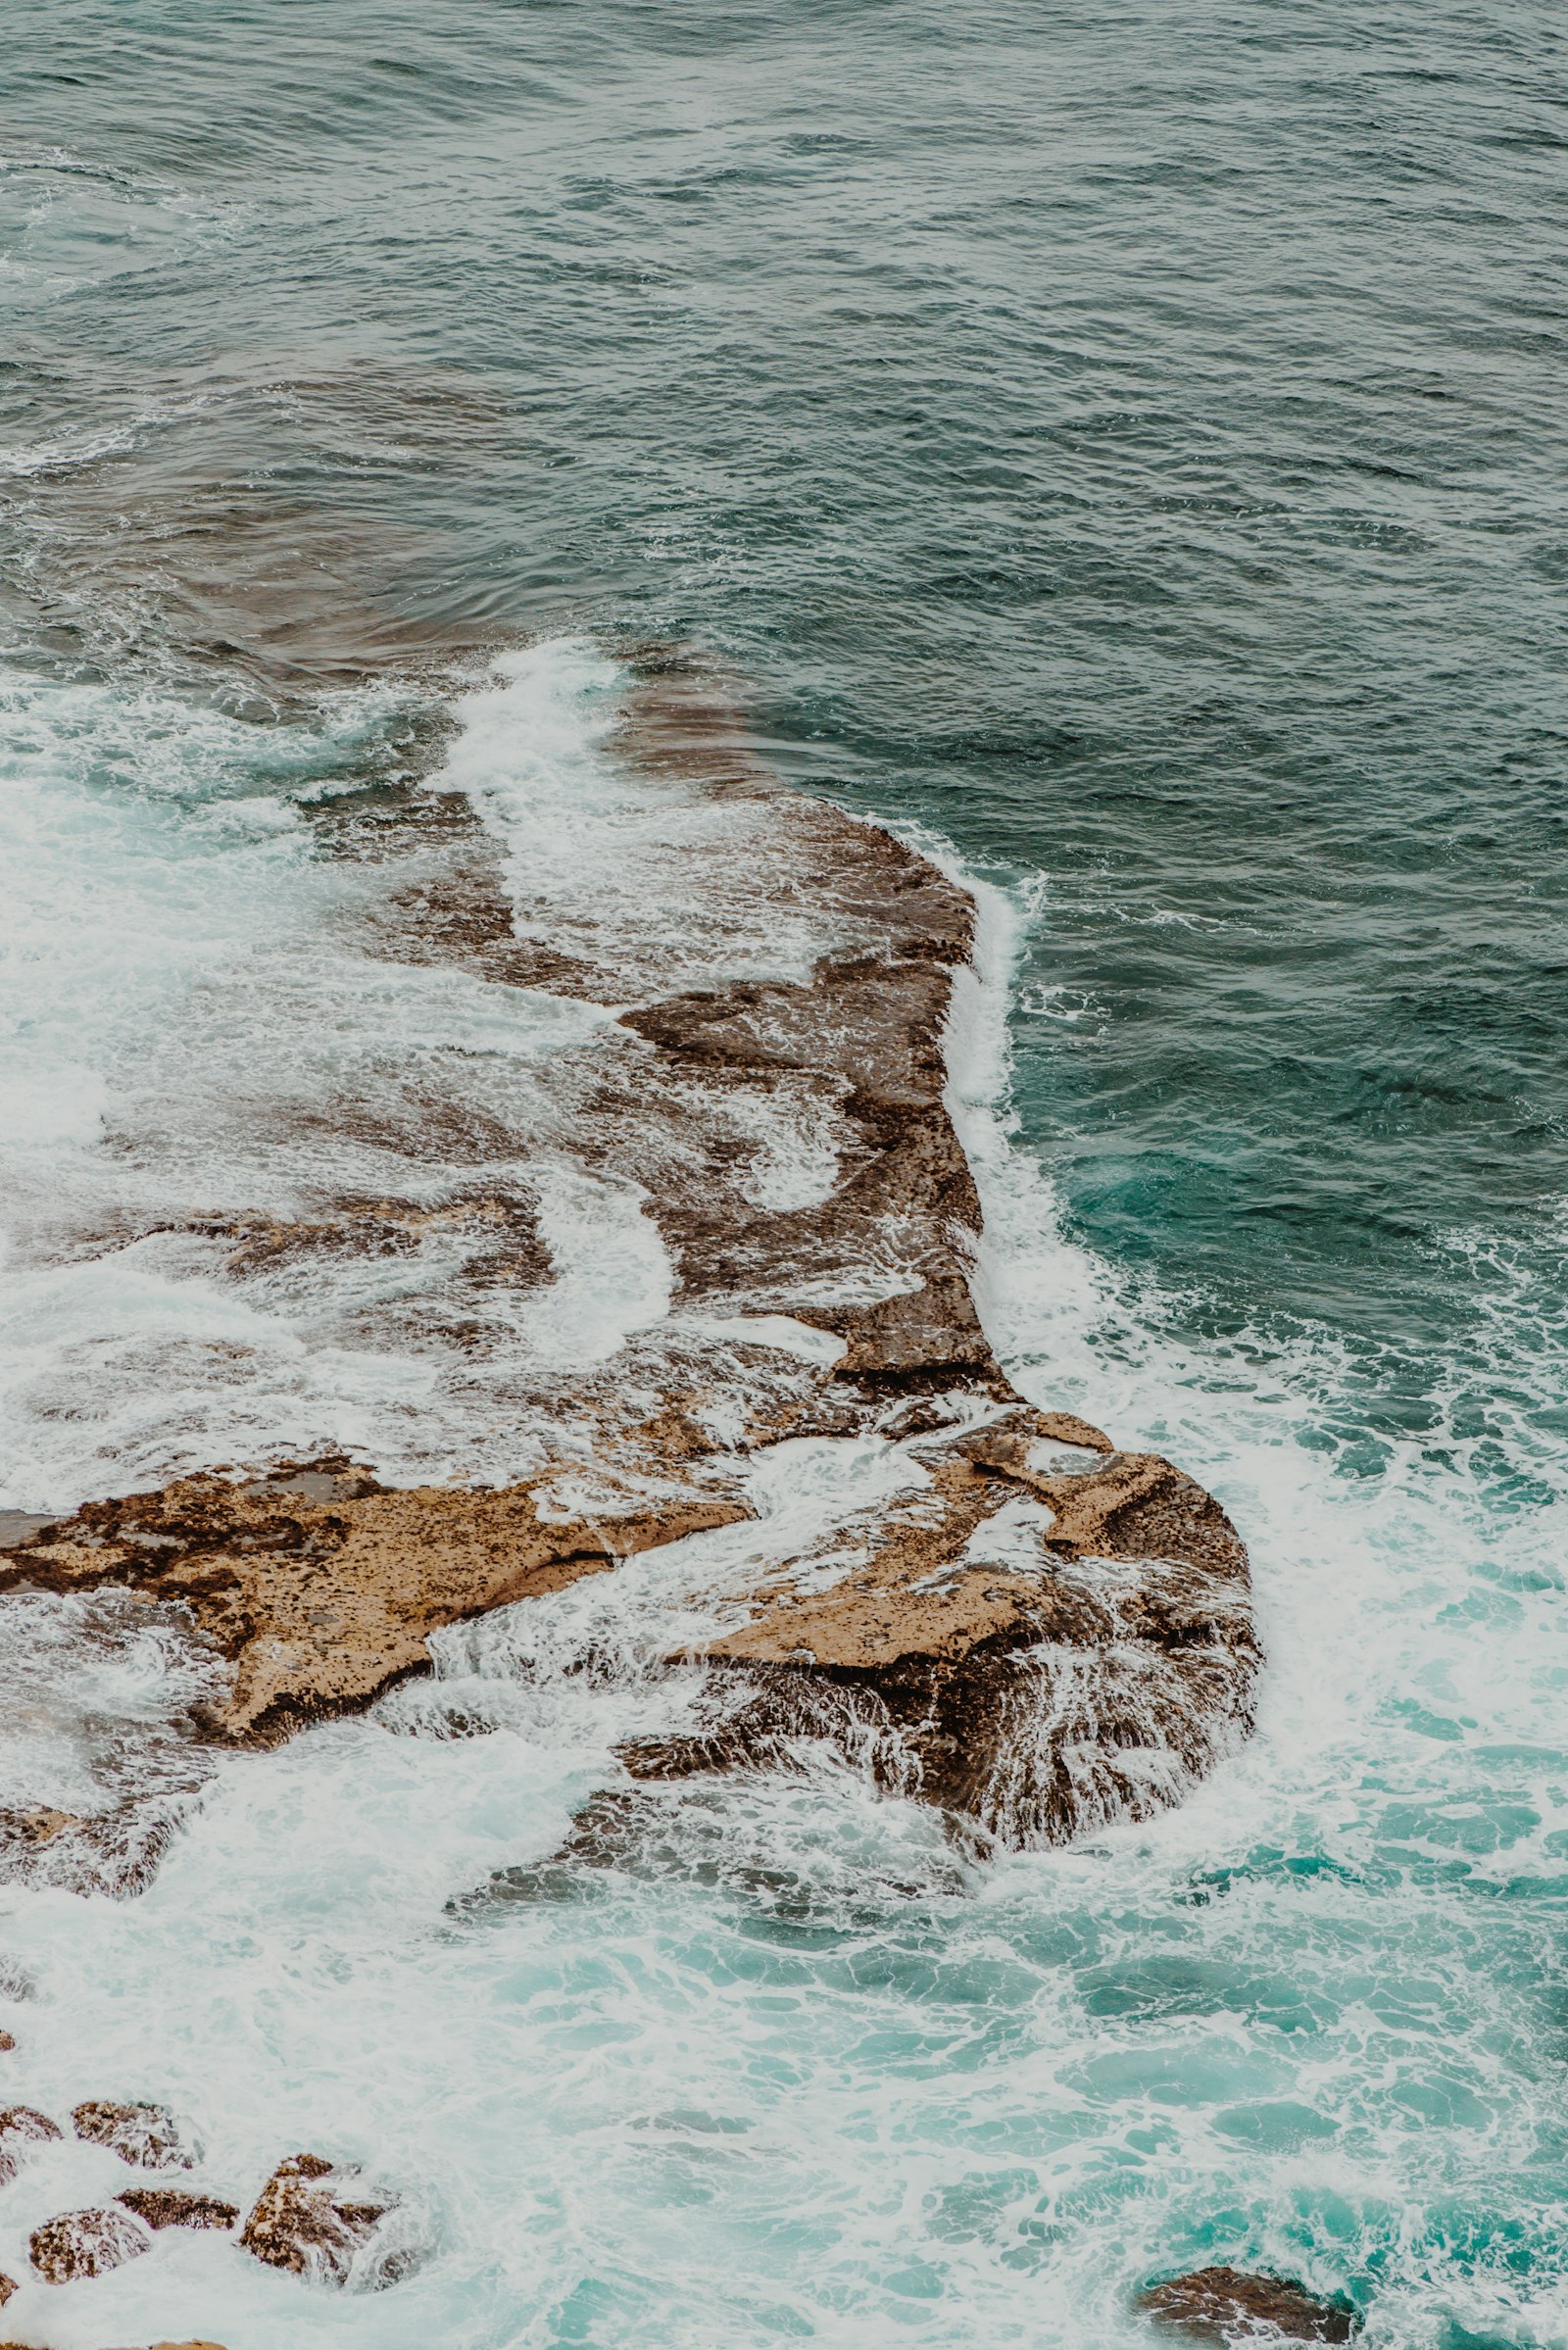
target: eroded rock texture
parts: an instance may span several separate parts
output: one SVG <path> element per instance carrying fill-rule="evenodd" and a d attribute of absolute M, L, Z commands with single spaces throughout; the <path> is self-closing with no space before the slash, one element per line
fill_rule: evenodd
<path fill-rule="evenodd" d="M 14 1529 L 1 1544 L 0 1589 L 71 1594 L 113 1586 L 183 1613 L 229 1670 L 194 1718 L 207 1739 L 265 1745 L 426 1669 L 433 1633 L 747 1518 L 765 1448 L 790 1437 L 884 1447 L 896 1470 L 885 1493 L 782 1558 L 761 1537 L 715 1580 L 691 1568 L 711 1631 L 672 1640 L 668 1667 L 706 1674 L 681 1736 L 641 1740 L 624 1759 L 645 1780 L 792 1761 L 820 1738 L 1007 1841 L 1050 1839 L 1173 1799 L 1248 1729 L 1256 1667 L 1245 1551 L 1216 1503 L 1176 1467 L 1018 1397 L 991 1351 L 970 1290 L 981 1204 L 943 1094 L 954 990 L 967 986 L 975 910 L 963 891 L 887 832 L 776 786 L 710 678 L 668 650 L 644 656 L 612 751 L 642 795 L 584 881 L 497 843 L 471 802 L 434 781 L 406 797 L 360 850 L 390 867 L 367 951 L 392 962 L 439 963 L 559 1006 L 564 1041 L 531 1094 L 344 1100 L 331 1115 L 386 1168 L 408 1164 L 409 1195 L 321 1197 L 292 1219 L 267 1206 L 192 1224 L 222 1277 L 244 1286 L 319 1279 L 356 1256 L 446 1267 L 421 1313 L 418 1342 L 490 1366 L 489 1401 L 525 1429 L 535 1471 L 497 1490 L 384 1484 L 343 1458 L 201 1474 Z M 531 1346 L 529 1317 L 565 1280 L 543 1208 L 564 1168 L 667 1267 L 667 1291 L 606 1356 Z M 71 1834 L 40 1814 L 13 1830 L 27 1853 Z"/>
<path fill-rule="evenodd" d="M 116 2199 L 155 2231 L 170 2228 L 224 2230 L 237 2227 L 240 2215 L 238 2208 L 215 2196 L 187 2190 L 150 2187 L 127 2189 Z"/>
<path fill-rule="evenodd" d="M 151 2233 L 132 2215 L 116 2207 L 82 2209 L 63 2214 L 34 2228 L 29 2239 L 29 2257 L 36 2272 L 48 2283 L 61 2284 L 101 2276 L 151 2249 Z"/>
<path fill-rule="evenodd" d="M 248 2217 L 239 2239 L 245 2250 L 269 2265 L 335 2283 L 346 2282 L 355 2261 L 392 2208 L 389 2204 L 366 2199 L 357 2189 L 358 2173 L 308 2153 L 286 2159 L 272 2174 Z"/>
<path fill-rule="evenodd" d="M 370 1479 L 318 1472 L 240 1486 L 218 1476 L 183 1480 L 155 1493 L 88 1505 L 47 1539 L 12 1555 L 0 1588 L 24 1581 L 55 1591 L 120 1582 L 146 1598 L 178 1601 L 237 1671 L 229 1689 L 205 1711 L 210 1735 L 228 1742 L 272 1744 L 308 1721 L 364 1705 L 395 1680 L 428 1665 L 427 1637 L 438 1627 L 611 1567 L 653 1543 L 734 1520 L 745 1512 L 734 1499 L 693 1493 L 598 1521 L 542 1518 L 532 1487 L 489 1494 L 444 1491 L 383 1492 Z M 340 1497 L 315 1498 L 323 1488 Z"/>
<path fill-rule="evenodd" d="M 1167 2280 L 1143 2294 L 1139 2306 L 1160 2326 L 1193 2342 L 1225 2345 L 1278 2341 L 1348 2343 L 1356 2329 L 1354 2315 L 1348 2307 L 1320 2300 L 1291 2280 L 1216 2267 Z"/>
<path fill-rule="evenodd" d="M 174 2118 L 167 2108 L 157 2104 L 125 2104 L 93 2099 L 77 2105 L 72 2114 L 75 2136 L 109 2147 L 129 2165 L 147 2168 L 192 2168 L 197 2158 L 183 2140 Z"/>

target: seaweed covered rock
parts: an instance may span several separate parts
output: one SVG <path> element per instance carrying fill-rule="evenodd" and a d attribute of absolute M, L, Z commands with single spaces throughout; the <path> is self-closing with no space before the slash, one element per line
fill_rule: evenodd
<path fill-rule="evenodd" d="M 149 2103 L 119 2103 L 95 2099 L 78 2104 L 73 2111 L 73 2124 L 76 2136 L 112 2149 L 129 2166 L 148 2168 L 192 2168 L 197 2157 L 182 2139 L 172 2114 L 165 2106 Z"/>
<path fill-rule="evenodd" d="M 1343 2344 L 1350 2340 L 1357 2327 L 1354 2313 L 1343 2304 L 1322 2301 L 1292 2280 L 1243 2272 L 1220 2266 L 1173 2278 L 1150 2288 L 1140 2298 L 1139 2307 L 1159 2325 L 1195 2342 L 1221 2346 L 1278 2340 Z"/>
<path fill-rule="evenodd" d="M 307 2152 L 284 2160 L 270 2177 L 246 2221 L 239 2242 L 254 2256 L 271 2266 L 340 2283 L 346 2280 L 356 2256 L 391 2209 L 391 2204 L 361 2199 L 353 2190 L 360 2174 L 354 2166 L 340 2167 Z"/>
<path fill-rule="evenodd" d="M 34 2229 L 29 2239 L 29 2255 L 33 2268 L 45 2281 L 57 2284 L 102 2276 L 151 2249 L 151 2232 L 128 2213 L 115 2207 L 81 2209 L 60 2215 Z"/>

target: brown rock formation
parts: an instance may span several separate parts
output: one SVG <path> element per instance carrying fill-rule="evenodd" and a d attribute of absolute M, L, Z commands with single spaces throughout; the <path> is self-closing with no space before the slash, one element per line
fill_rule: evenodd
<path fill-rule="evenodd" d="M 387 1493 L 368 1479 L 345 1478 L 343 1498 L 314 1499 L 303 1477 L 239 1486 L 213 1475 L 181 1481 L 157 1493 L 87 1505 L 47 1539 L 12 1552 L 0 1575 L 0 1591 L 22 1585 L 57 1590 L 122 1583 L 145 1598 L 180 1601 L 237 1669 L 232 1690 L 211 1716 L 210 1732 L 225 1741 L 273 1744 L 306 1721 L 366 1704 L 391 1683 L 428 1664 L 427 1636 L 437 1627 L 612 1567 L 619 1558 L 703 1528 L 722 1525 L 746 1514 L 737 1502 L 691 1493 L 595 1523 L 542 1517 L 531 1487 L 477 1493 L 429 1489 Z M 337 1482 L 317 1471 L 315 1487 Z"/>
<path fill-rule="evenodd" d="M 1292 2280 L 1216 2267 L 1162 2282 L 1140 2296 L 1139 2307 L 1161 2326 L 1180 2332 L 1190 2340 L 1224 2345 L 1275 2340 L 1347 2343 L 1357 2329 L 1354 2315 L 1348 2308 L 1321 2301 Z"/>
<path fill-rule="evenodd" d="M 228 2229 L 238 2225 L 239 2209 L 217 2197 L 186 2190 L 152 2187 L 125 2189 L 116 2199 L 156 2231 L 169 2228 Z"/>
<path fill-rule="evenodd" d="M 267 2183 L 245 2223 L 240 2241 L 245 2249 L 269 2265 L 341 2284 L 347 2277 L 356 2255 L 368 2240 L 392 2206 L 352 2197 L 357 2172 L 353 2167 L 340 2168 L 316 2155 L 302 2154 L 281 2162 Z"/>
<path fill-rule="evenodd" d="M 78 2210 L 60 2215 L 34 2229 L 29 2238 L 29 2257 L 35 2271 L 47 2282 L 57 2284 L 102 2276 L 151 2249 L 152 2236 L 145 2227 L 123 2210 L 108 2207 Z"/>
<path fill-rule="evenodd" d="M 233 1668 L 231 1687 L 201 1718 L 209 1738 L 264 1745 L 426 1668 L 432 1632 L 510 1602 L 540 1597 L 654 1546 L 745 1518 L 748 1458 L 778 1439 L 810 1435 L 902 1447 L 908 1490 L 886 1507 L 847 1518 L 810 1556 L 739 1571 L 701 1657 L 709 1673 L 694 1734 L 633 1748 L 629 1767 L 648 1778 L 788 1759 L 803 1738 L 834 1738 L 894 1785 L 954 1809 L 1004 1840 L 1049 1838 L 1172 1800 L 1248 1728 L 1257 1660 L 1243 1546 L 1213 1500 L 1157 1455 L 1122 1454 L 1083 1420 L 1024 1405 L 994 1359 L 968 1287 L 981 1202 L 945 1101 L 947 1022 L 975 920 L 965 892 L 890 834 L 818 802 L 778 790 L 711 679 L 667 649 L 644 655 L 617 743 L 650 810 L 642 867 L 621 874 L 617 834 L 587 891 L 501 853 L 456 791 L 413 792 L 375 835 L 375 857 L 409 864 L 370 925 L 380 959 L 463 966 L 471 977 L 601 1008 L 552 1062 L 551 1087 L 523 1098 L 396 1095 L 338 1104 L 335 1130 L 411 1168 L 411 1197 L 315 1197 L 290 1219 L 263 1208 L 180 1227 L 230 1246 L 221 1276 L 243 1285 L 367 1253 L 417 1260 L 434 1236 L 463 1261 L 420 1315 L 419 1340 L 481 1355 L 559 1280 L 540 1208 L 547 1161 L 635 1207 L 668 1256 L 671 1310 L 630 1333 L 611 1357 L 512 1372 L 506 1395 L 542 1466 L 500 1491 L 385 1487 L 342 1459 L 244 1478 L 209 1472 L 0 1534 L 0 1590 L 115 1587 L 181 1608 Z"/>
<path fill-rule="evenodd" d="M 122 2104 L 95 2100 L 76 2105 L 72 2119 L 76 2136 L 109 2147 L 127 2164 L 147 2168 L 192 2168 L 197 2157 L 183 2142 L 173 2116 L 160 2104 Z"/>
<path fill-rule="evenodd" d="M 1137 1818 L 1170 1800 L 1248 1726 L 1258 1653 L 1251 1630 L 1245 1550 L 1212 1498 L 1159 1456 L 1099 1453 L 1093 1470 L 1052 1474 L 1029 1465 L 1045 1417 L 1015 1411 L 1006 1421 L 930 1451 L 930 1485 L 834 1536 L 863 1535 L 865 1559 L 825 1591 L 779 1591 L 763 1598 L 748 1625 L 713 1641 L 704 1653 L 742 1684 L 741 1702 L 722 1701 L 713 1733 L 681 1742 L 631 1748 L 624 1757 L 635 1776 L 666 1778 L 751 1759 L 780 1759 L 791 1738 L 821 1736 L 871 1749 L 885 1777 L 973 1820 L 1007 1841 L 1054 1840 L 1121 1812 Z M 985 1557 L 987 1524 L 1021 1497 L 1035 1506 L 1005 1544 L 1016 1565 Z M 898 1735 L 878 1750 L 874 1734 L 884 1724 Z"/>

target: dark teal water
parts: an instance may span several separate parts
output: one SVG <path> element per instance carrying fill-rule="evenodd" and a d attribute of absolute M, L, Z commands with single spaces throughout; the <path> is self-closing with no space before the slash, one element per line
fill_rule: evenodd
<path fill-rule="evenodd" d="M 1004 2119 L 963 2123 L 973 2176 L 929 2176 L 899 2148 L 955 2141 L 947 2119 L 846 2116 L 843 1983 L 803 1988 L 799 2080 L 824 2130 L 881 2142 L 902 2217 L 859 2243 L 861 2295 L 814 2280 L 824 2243 L 750 2179 L 740 2232 L 778 2289 L 739 2317 L 725 2274 L 616 2241 L 617 2281 L 568 2308 L 479 2265 L 431 2304 L 464 2343 L 833 2340 L 1108 2344 L 1139 2277 L 1200 2252 L 1288 2266 L 1352 2292 L 1398 2350 L 1567 2339 L 1562 1939 L 1568 1803 L 1561 1556 L 1568 1150 L 1568 50 L 1544 6 L 1122 6 L 440 1 L 20 3 L 11 15 L 0 170 L 0 498 L 7 660 L 28 690 L 159 694 L 261 743 L 368 672 L 529 635 L 691 638 L 724 658 L 786 775 L 946 843 L 1012 904 L 1012 1158 L 997 1144 L 998 1315 L 1011 1348 L 1210 1476 L 1253 1540 L 1277 1672 L 1258 1747 L 1207 1808 L 1102 1861 L 1036 1862 L 920 1927 L 922 1957 L 867 1959 L 910 2064 L 989 2066 Z M 713 1961 L 672 1908 L 680 2005 Z M 376 732 L 314 764 L 401 757 Z M 282 2338 L 247 2316 L 230 2350 Z"/>

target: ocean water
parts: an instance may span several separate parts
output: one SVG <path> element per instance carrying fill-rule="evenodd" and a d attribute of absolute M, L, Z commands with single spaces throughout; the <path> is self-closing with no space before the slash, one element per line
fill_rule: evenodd
<path fill-rule="evenodd" d="M 156 1226 L 345 1188 L 411 1198 L 410 1072 L 452 1133 L 563 1123 L 606 1037 L 593 1007 L 375 954 L 414 866 L 398 812 L 433 776 L 482 816 L 514 895 L 640 954 L 796 968 L 811 936 L 658 867 L 678 813 L 629 800 L 604 746 L 628 649 L 675 638 L 723 663 L 781 775 L 906 831 L 975 886 L 983 920 L 951 1040 L 953 1098 L 988 1210 L 981 1302 L 1014 1378 L 1203 1477 L 1250 1541 L 1269 1656 L 1257 1738 L 1177 1812 L 1059 1850 L 978 1859 L 849 1768 L 631 1800 L 609 1750 L 682 1700 L 649 1666 L 669 1603 L 733 1534 L 442 1639 L 437 1677 L 270 1756 L 225 1758 L 138 1899 L 20 1878 L 0 1888 L 7 2095 L 58 2113 L 86 2095 L 160 2095 L 189 2115 L 213 2184 L 246 2194 L 296 2145 L 352 2157 L 401 2190 L 414 2273 L 392 2289 L 329 2292 L 188 2235 L 90 2285 L 22 2287 L 6 2323 L 50 2350 L 202 2334 L 236 2350 L 831 2345 L 1135 2350 L 1139 2286 L 1209 2260 L 1275 2269 L 1357 2302 L 1370 2350 L 1537 2350 L 1568 2340 L 1568 1678 L 1564 1591 L 1564 582 L 1568 59 L 1545 7 L 860 5 L 227 0 L 15 0 L 0 113 L 0 665 L 4 704 L 0 1507 L 50 1510 L 205 1462 L 341 1444 L 401 1476 L 523 1474 L 518 1382 L 660 1323 L 669 1272 L 633 1191 L 558 1174 L 542 1212 L 565 1287 L 517 1304 L 476 1373 L 428 1310 L 467 1262 L 461 1230 L 335 1286 L 224 1282 L 218 1240 Z M 170 1777 L 202 1665 L 126 1604 L 7 1601 L 4 1802 L 91 1808 L 130 1775 Z M 0 2197 L 0 2271 L 23 2276 L 27 2229 L 121 2183 L 112 2156 L 72 2142 L 40 2149 Z M 758 1472 L 764 1543 L 885 1472 L 818 1446 Z M 447 1696 L 488 1713 L 494 1736 L 440 1737 Z M 809 1181 L 808 1136 L 778 1137 L 777 1182 Z"/>

